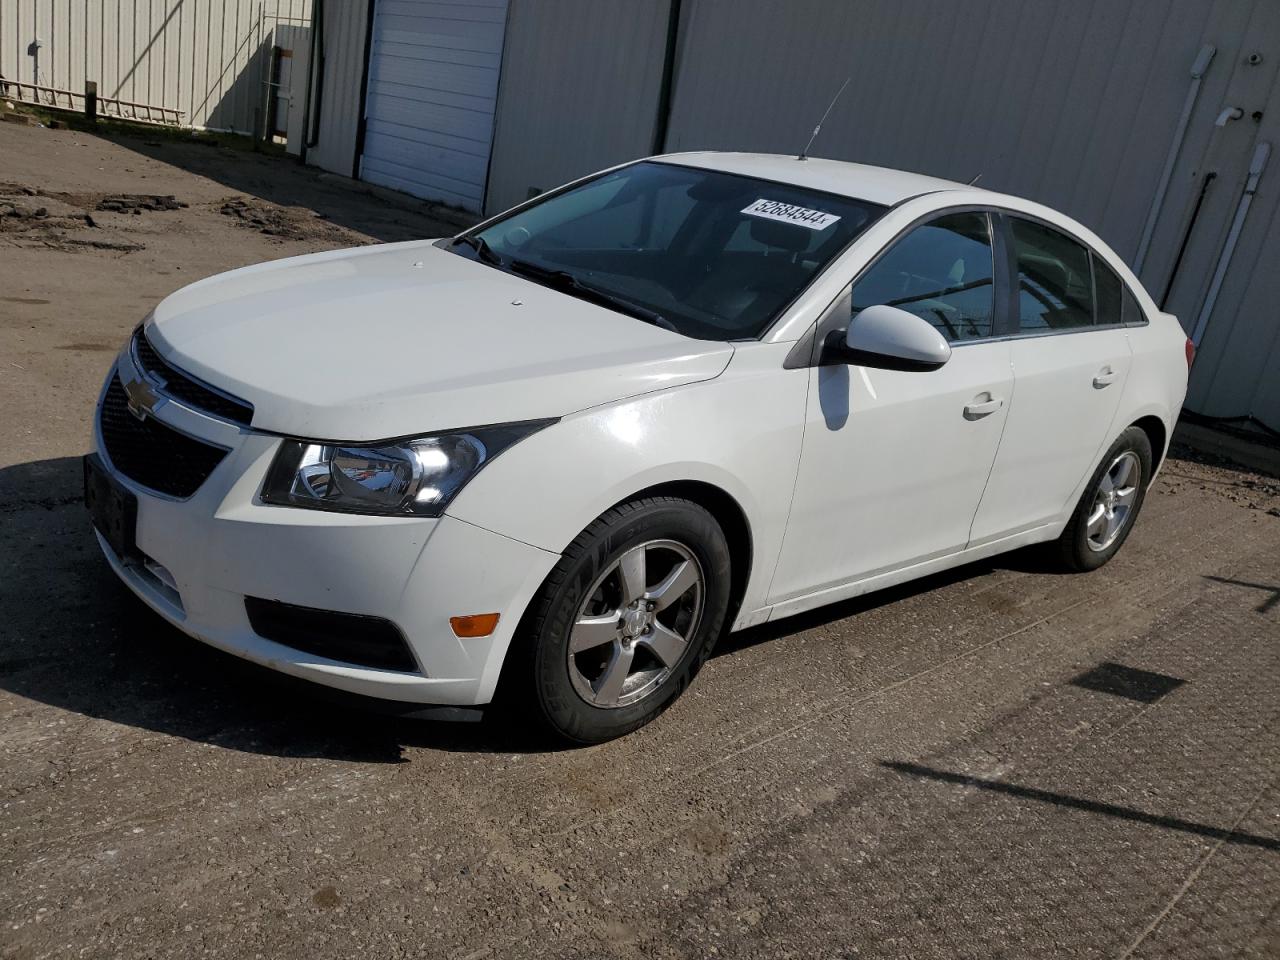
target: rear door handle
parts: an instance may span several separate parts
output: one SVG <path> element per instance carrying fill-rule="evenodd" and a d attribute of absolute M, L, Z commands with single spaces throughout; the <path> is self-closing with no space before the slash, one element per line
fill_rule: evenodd
<path fill-rule="evenodd" d="M 976 398 L 964 407 L 964 417 L 969 420 L 978 420 L 995 412 L 1003 406 L 1003 398 L 993 397 L 989 394 L 984 394 Z M 988 399 L 980 399 L 984 396 Z"/>
<path fill-rule="evenodd" d="M 1093 379 L 1093 386 L 1097 389 L 1102 389 L 1114 382 L 1117 376 L 1108 365 L 1102 369 Z"/>

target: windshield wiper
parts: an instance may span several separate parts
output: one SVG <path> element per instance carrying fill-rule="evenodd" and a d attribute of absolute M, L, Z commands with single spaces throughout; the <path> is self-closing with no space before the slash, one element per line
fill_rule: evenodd
<path fill-rule="evenodd" d="M 553 288 L 612 308 L 641 320 L 674 332 L 678 332 L 675 326 L 662 314 L 641 306 L 581 280 L 567 271 L 549 268 L 525 260 L 513 259 L 506 264 L 507 268 Z"/>
<path fill-rule="evenodd" d="M 498 266 L 503 266 L 502 257 L 494 251 L 482 237 L 469 235 L 465 235 L 457 238 L 452 242 L 451 246 L 465 245 L 470 247 L 474 250 L 481 261 Z"/>

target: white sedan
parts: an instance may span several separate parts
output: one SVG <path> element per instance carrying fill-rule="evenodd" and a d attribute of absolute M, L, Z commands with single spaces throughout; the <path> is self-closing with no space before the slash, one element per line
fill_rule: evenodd
<path fill-rule="evenodd" d="M 1191 349 L 1176 319 L 1160 311 L 1122 260 L 1082 225 L 1036 203 L 942 180 L 839 161 L 696 152 L 626 164 L 557 189 L 454 238 L 320 253 L 245 268 L 197 282 L 165 299 L 135 332 L 106 378 L 85 470 L 86 498 L 105 556 L 122 580 L 159 614 L 195 638 L 282 672 L 371 698 L 410 714 L 471 718 L 494 699 L 515 704 L 556 736 L 582 744 L 617 737 L 651 720 L 685 689 L 721 635 L 1026 545 L 1044 543 L 1067 568 L 1086 571 L 1107 562 L 1126 540 L 1164 453 L 1186 389 Z"/>

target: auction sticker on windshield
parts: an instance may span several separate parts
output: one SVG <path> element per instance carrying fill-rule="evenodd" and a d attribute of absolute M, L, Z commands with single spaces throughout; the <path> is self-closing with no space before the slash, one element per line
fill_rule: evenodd
<path fill-rule="evenodd" d="M 841 216 L 761 198 L 742 210 L 743 214 L 795 224 L 817 231 L 824 230 L 841 219 Z"/>

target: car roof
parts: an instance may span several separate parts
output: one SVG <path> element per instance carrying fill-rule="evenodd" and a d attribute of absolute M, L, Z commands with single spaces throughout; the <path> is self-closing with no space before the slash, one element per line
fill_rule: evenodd
<path fill-rule="evenodd" d="M 977 189 L 961 183 L 900 170 L 844 161 L 816 158 L 799 159 L 795 156 L 769 154 L 703 151 L 668 154 L 652 158 L 660 161 L 720 171 L 790 184 L 885 205 L 893 205 L 920 195 L 942 191 Z"/>

